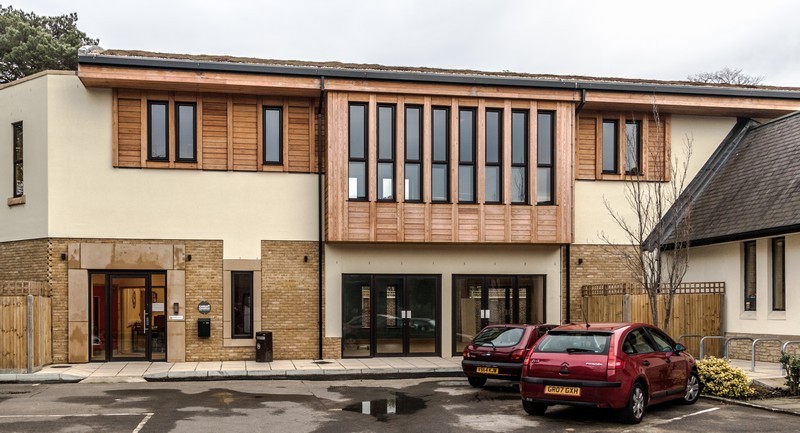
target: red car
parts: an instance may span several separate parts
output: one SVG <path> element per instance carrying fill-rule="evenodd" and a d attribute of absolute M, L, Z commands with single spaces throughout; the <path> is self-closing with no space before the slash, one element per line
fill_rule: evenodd
<path fill-rule="evenodd" d="M 553 329 L 543 337 L 525 359 L 521 377 L 520 388 L 524 411 L 532 415 L 543 415 L 549 405 L 561 404 L 604 408 L 621 409 L 624 421 L 634 424 L 640 422 L 644 415 L 645 407 L 665 401 L 678 399 L 687 404 L 694 404 L 699 397 L 701 386 L 695 361 L 683 345 L 676 343 L 662 331 L 651 325 L 636 323 L 570 324 Z"/>
<path fill-rule="evenodd" d="M 556 327 L 556 325 L 545 325 L 503 324 L 487 326 L 476 335 L 472 341 L 463 351 L 462 369 L 467 376 L 470 384 L 474 387 L 482 387 L 488 378 L 519 381 L 524 360 L 530 349 L 549 329 Z"/>

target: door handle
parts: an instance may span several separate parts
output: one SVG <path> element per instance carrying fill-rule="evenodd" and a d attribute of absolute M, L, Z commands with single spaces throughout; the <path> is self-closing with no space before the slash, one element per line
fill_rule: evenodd
<path fill-rule="evenodd" d="M 665 360 L 665 363 L 669 364 L 670 362 L 671 364 L 671 360 L 668 356 Z"/>
<path fill-rule="evenodd" d="M 650 366 L 650 362 L 646 360 L 642 362 L 642 365 L 647 366 L 645 367 Z"/>

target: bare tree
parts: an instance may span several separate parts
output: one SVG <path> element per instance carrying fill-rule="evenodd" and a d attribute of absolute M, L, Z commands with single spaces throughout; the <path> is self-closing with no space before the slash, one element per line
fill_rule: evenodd
<path fill-rule="evenodd" d="M 683 153 L 671 159 L 667 156 L 652 158 L 650 172 L 654 179 L 647 179 L 647 174 L 641 170 L 629 175 L 624 185 L 627 208 L 603 198 L 604 206 L 618 227 L 622 230 L 626 243 L 622 244 L 605 233 L 599 233 L 609 251 L 616 255 L 630 272 L 639 279 L 649 300 L 653 324 L 667 330 L 670 320 L 673 296 L 685 276 L 688 265 L 690 217 L 689 200 L 680 196 L 686 185 L 688 174 L 688 165 L 691 157 L 693 138 L 687 135 L 683 140 Z M 658 111 L 654 104 L 653 115 L 658 129 L 656 135 L 662 141 L 664 137 Z M 665 317 L 659 321 L 658 296 L 665 296 Z M 668 212 L 681 218 L 664 218 Z M 655 147 L 664 149 L 664 142 Z M 629 141 L 635 137 L 626 137 Z"/>
<path fill-rule="evenodd" d="M 727 66 L 717 71 L 711 72 L 703 72 L 690 75 L 686 78 L 691 82 L 721 84 L 727 84 L 745 86 L 753 86 L 762 84 L 765 78 L 764 76 L 755 76 L 742 73 L 742 68 L 729 68 Z"/>

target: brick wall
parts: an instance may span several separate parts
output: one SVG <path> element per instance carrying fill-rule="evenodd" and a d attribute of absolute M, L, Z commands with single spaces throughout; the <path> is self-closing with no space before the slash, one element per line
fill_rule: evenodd
<path fill-rule="evenodd" d="M 616 248 L 626 248 L 622 246 L 612 247 L 605 245 L 571 245 L 570 262 L 571 277 L 569 294 L 570 298 L 570 320 L 574 322 L 583 320 L 582 298 L 580 293 L 582 285 L 620 283 L 636 283 L 640 279 L 626 267 Z"/>
<path fill-rule="evenodd" d="M 30 240 L 8 242 L 0 243 L 0 280 L 32 281 L 41 282 L 47 282 L 48 278 L 48 271 L 47 263 L 49 243 L 47 238 Z"/>
<path fill-rule="evenodd" d="M 780 351 L 782 344 L 788 341 L 800 341 L 800 336 L 796 335 L 746 334 L 748 333 L 725 333 L 726 339 L 737 337 L 748 337 L 754 339 L 779 339 L 782 343 L 770 341 L 759 342 L 756 347 L 756 361 L 777 362 L 781 355 Z M 729 342 L 728 355 L 729 358 L 750 360 L 752 356 L 752 342 L 744 340 L 737 340 Z M 800 356 L 800 343 L 797 344 L 790 344 L 787 348 L 787 352 Z"/>
<path fill-rule="evenodd" d="M 262 328 L 273 332 L 273 354 L 275 359 L 317 359 L 319 355 L 318 313 L 319 309 L 318 266 L 318 242 L 288 241 L 262 241 Z M 325 356 L 335 354 L 332 350 L 326 349 Z M 341 357 L 338 350 L 335 357 Z"/>

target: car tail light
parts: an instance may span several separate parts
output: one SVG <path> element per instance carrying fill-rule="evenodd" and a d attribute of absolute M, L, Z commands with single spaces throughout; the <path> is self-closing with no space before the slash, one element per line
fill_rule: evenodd
<path fill-rule="evenodd" d="M 464 358 L 468 358 L 469 356 L 469 348 L 468 346 L 464 348 L 463 352 L 463 356 Z"/>
<path fill-rule="evenodd" d="M 607 363 L 607 379 L 612 380 L 615 376 L 617 371 L 623 370 L 625 366 L 625 361 L 617 357 L 615 344 L 615 340 L 612 336 L 609 346 L 609 349 Z"/>
<path fill-rule="evenodd" d="M 516 361 L 524 359 L 527 351 L 526 349 L 520 349 L 513 351 L 511 355 L 511 359 Z"/>

